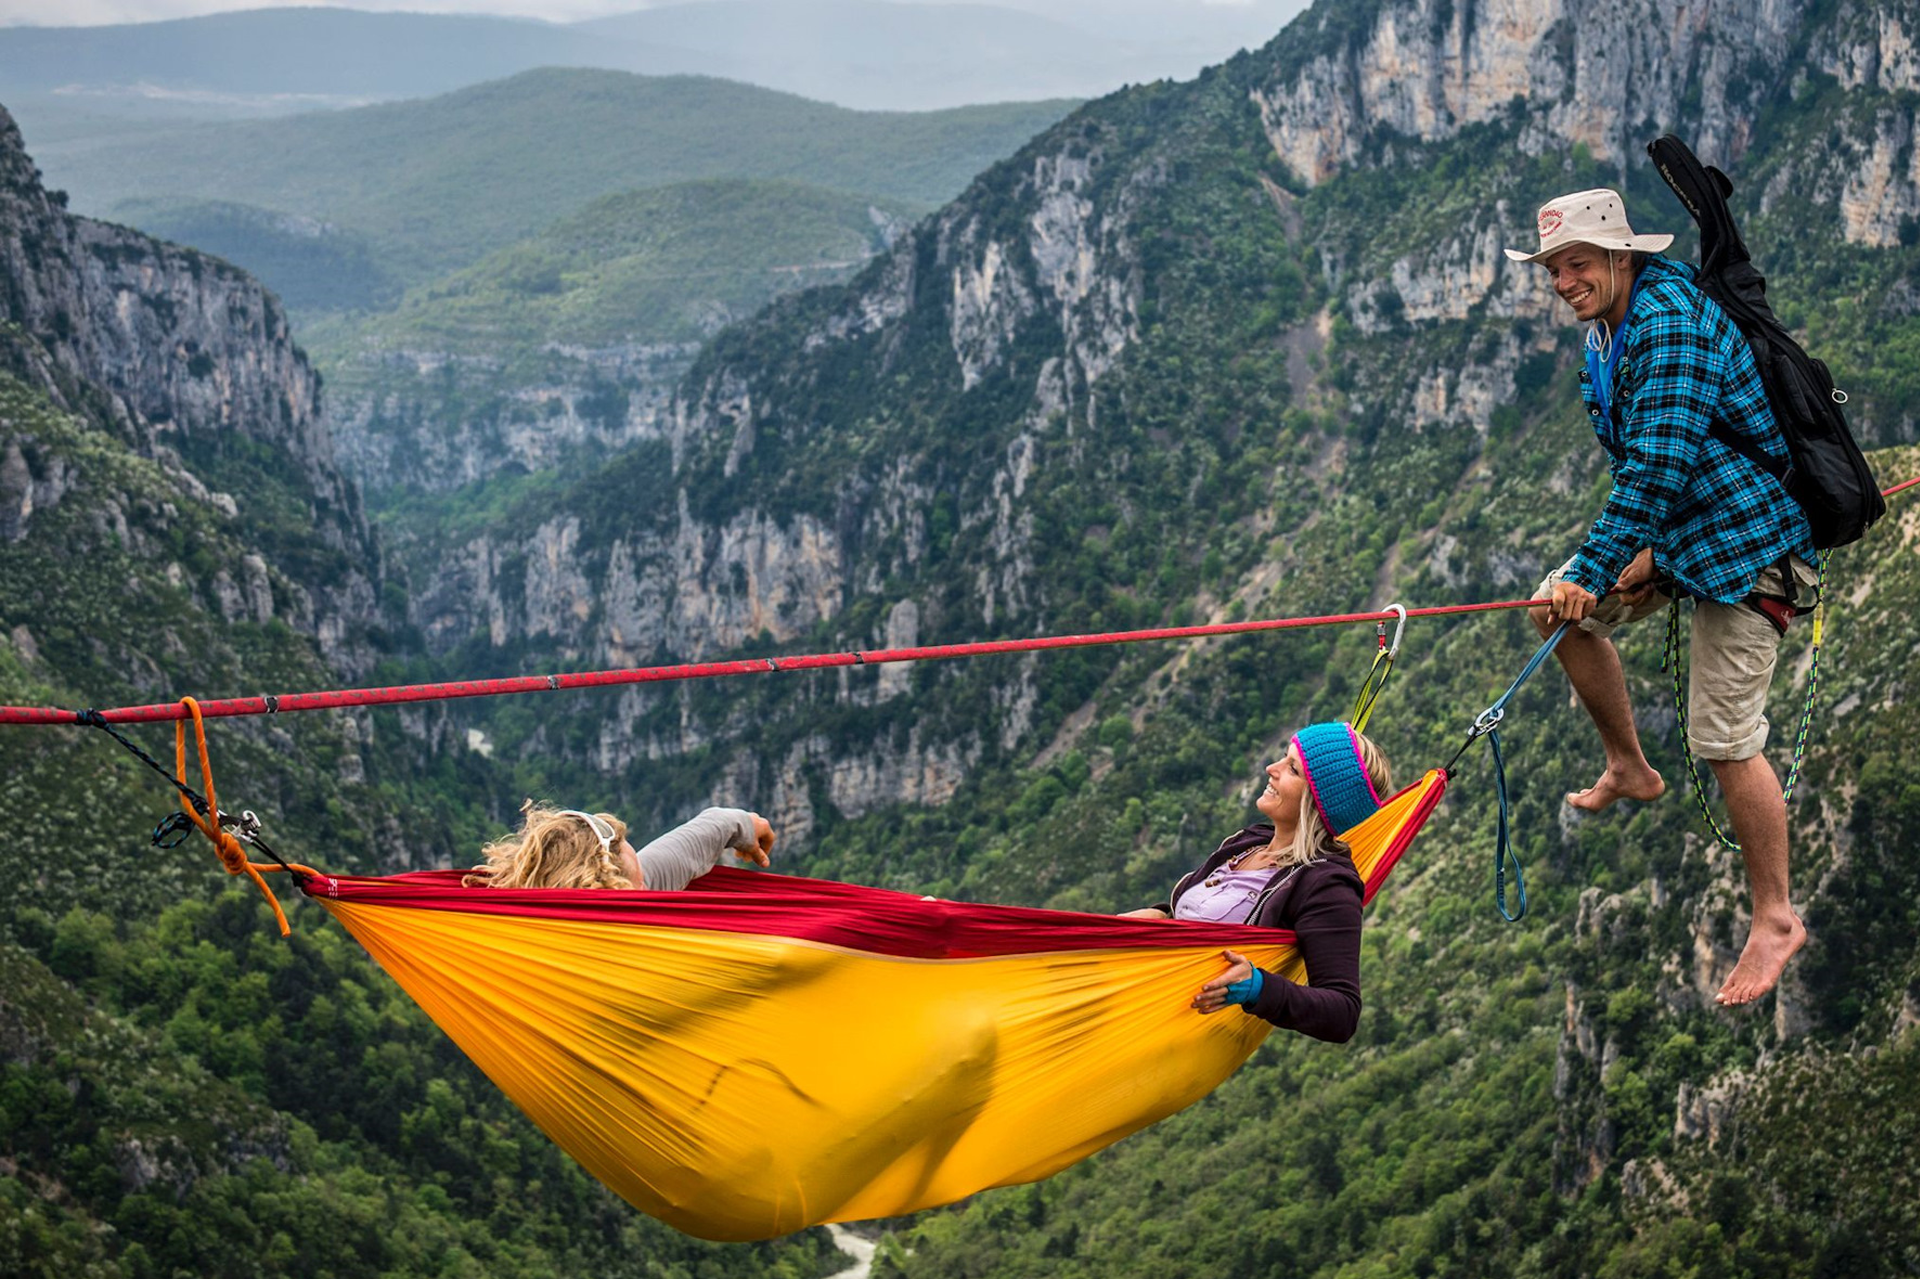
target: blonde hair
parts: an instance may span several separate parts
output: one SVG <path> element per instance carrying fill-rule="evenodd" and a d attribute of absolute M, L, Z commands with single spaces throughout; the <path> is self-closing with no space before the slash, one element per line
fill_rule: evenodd
<path fill-rule="evenodd" d="M 594 814 L 612 831 L 611 844 L 603 844 L 593 825 L 576 813 L 546 806 L 529 799 L 521 806 L 522 824 L 517 834 L 486 844 L 481 851 L 485 861 L 463 877 L 462 885 L 518 888 L 630 889 L 634 886 L 618 860 L 618 847 L 627 838 L 627 825 L 609 813 Z"/>
<path fill-rule="evenodd" d="M 1349 846 L 1328 829 L 1312 794 L 1310 790 L 1302 795 L 1301 808 L 1290 847 L 1277 851 L 1276 866 L 1283 869 L 1303 865 L 1330 856 L 1352 856 Z M 1361 763 L 1376 793 L 1384 797 L 1393 793 L 1390 763 L 1377 745 L 1365 735 L 1355 732 L 1354 736 L 1359 746 Z"/>

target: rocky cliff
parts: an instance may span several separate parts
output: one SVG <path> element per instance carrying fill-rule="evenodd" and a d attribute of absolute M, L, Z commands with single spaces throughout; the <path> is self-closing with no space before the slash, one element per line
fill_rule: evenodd
<path fill-rule="evenodd" d="M 320 380 L 292 338 L 281 304 L 252 278 L 220 261 L 117 226 L 67 214 L 62 195 L 45 190 L 10 117 L 0 110 L 0 272 L 8 366 L 63 410 L 96 420 L 177 479 L 180 500 L 267 527 L 301 526 L 297 537 L 268 537 L 238 566 L 223 567 L 199 584 L 208 603 L 224 616 L 264 622 L 275 616 L 316 639 L 340 671 L 363 671 L 372 661 L 366 633 L 374 620 L 378 560 L 356 491 L 342 476 L 320 410 Z M 59 464 L 42 465 L 32 440 L 12 438 L 0 466 L 0 502 L 15 541 L 27 534 L 35 511 L 59 500 Z"/>

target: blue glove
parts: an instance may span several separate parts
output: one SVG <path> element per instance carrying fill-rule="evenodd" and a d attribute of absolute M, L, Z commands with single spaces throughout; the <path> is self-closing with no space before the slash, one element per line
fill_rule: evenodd
<path fill-rule="evenodd" d="M 1256 967 L 1247 979 L 1227 984 L 1224 993 L 1225 1001 L 1232 1004 L 1249 1005 L 1257 999 L 1263 987 L 1264 981 L 1264 972 Z"/>

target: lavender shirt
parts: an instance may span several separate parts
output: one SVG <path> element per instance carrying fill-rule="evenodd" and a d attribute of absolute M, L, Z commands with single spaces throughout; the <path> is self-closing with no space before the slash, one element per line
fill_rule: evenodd
<path fill-rule="evenodd" d="M 1234 923 L 1247 923 L 1257 899 L 1273 878 L 1277 868 L 1269 867 L 1248 871 L 1217 870 L 1184 893 L 1175 905 L 1174 917 L 1181 920 Z"/>

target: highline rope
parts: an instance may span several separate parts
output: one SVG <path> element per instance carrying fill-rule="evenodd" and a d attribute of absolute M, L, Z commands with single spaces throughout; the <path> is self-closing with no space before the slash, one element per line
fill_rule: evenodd
<path fill-rule="evenodd" d="M 253 696 L 202 701 L 199 706 L 204 719 L 409 703 L 903 662 L 1264 632 L 1397 619 L 1402 612 L 1391 610 L 1148 629 L 903 648 L 739 659 L 726 661 L 399 686 Z M 83 711 L 51 707 L 0 706 L 0 724 L 130 723 L 176 721 L 189 715 L 178 702 Z M 1434 617 L 1519 609 L 1550 603 L 1537 598 L 1406 610 L 1406 618 Z"/>

